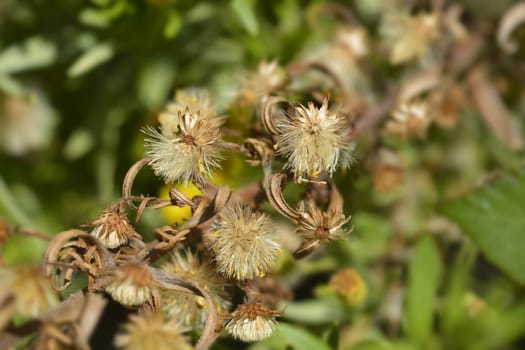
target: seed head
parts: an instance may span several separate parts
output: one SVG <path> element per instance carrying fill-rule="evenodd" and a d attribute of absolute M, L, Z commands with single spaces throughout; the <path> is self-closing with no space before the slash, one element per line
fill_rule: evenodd
<path fill-rule="evenodd" d="M 248 104 L 252 104 L 263 99 L 265 97 L 269 95 L 283 85 L 284 81 L 284 75 L 281 71 L 279 66 L 276 60 L 270 62 L 262 61 L 258 66 L 256 71 L 248 75 L 241 81 L 240 88 L 240 98 L 242 103 Z"/>
<path fill-rule="evenodd" d="M 59 303 L 58 297 L 53 288 L 50 280 L 45 276 L 40 268 L 28 266 L 17 266 L 19 267 L 3 268 L 0 271 L 0 284 L 2 287 L 2 292 L 6 292 L 14 296 L 15 300 L 14 313 L 24 317 L 38 317 Z"/>
<path fill-rule="evenodd" d="M 131 225 L 125 213 L 116 208 L 112 208 L 112 209 L 104 211 L 98 218 L 89 225 L 93 227 L 90 233 L 94 236 L 106 247 L 110 249 L 116 248 L 127 243 L 130 238 L 142 238 L 134 229 Z"/>
<path fill-rule="evenodd" d="M 280 244 L 276 242 L 277 235 L 272 226 L 270 220 L 265 214 L 252 211 L 248 206 L 240 205 L 224 209 L 212 227 L 214 231 L 211 246 L 220 272 L 228 277 L 241 280 L 264 276 L 273 266 L 280 248 Z"/>
<path fill-rule="evenodd" d="M 247 342 L 260 341 L 270 336 L 276 328 L 276 317 L 280 315 L 280 313 L 269 309 L 260 303 L 246 303 L 239 306 L 232 314 L 232 318 L 228 320 L 225 326 L 227 332 L 237 339 Z"/>
<path fill-rule="evenodd" d="M 153 169 L 156 175 L 162 177 L 166 183 L 177 181 L 187 182 L 203 182 L 205 178 L 211 175 L 213 169 L 219 167 L 219 162 L 222 158 L 217 144 L 220 136 L 219 128 L 222 121 L 217 118 L 201 118 L 199 113 L 191 113 L 187 108 L 184 113 L 179 112 L 176 126 L 162 127 L 160 132 L 150 127 L 143 129 L 147 136 L 146 141 L 146 154 L 149 159 L 149 164 Z"/>
<path fill-rule="evenodd" d="M 346 218 L 344 214 L 340 211 L 330 210 L 327 212 L 322 211 L 313 201 L 309 201 L 305 202 L 301 202 L 299 205 L 298 211 L 301 217 L 299 222 L 298 233 L 306 239 L 314 241 L 328 241 L 339 240 L 344 238 L 351 232 L 344 229 L 343 226 L 349 221 L 351 217 Z"/>
<path fill-rule="evenodd" d="M 148 349 L 163 350 L 179 349 L 182 350 L 191 350 L 193 348 L 182 335 L 174 322 L 165 322 L 161 312 L 146 312 L 148 313 L 131 315 L 129 320 L 120 333 L 115 338 L 115 344 L 117 348 L 129 350 L 144 350 Z"/>
<path fill-rule="evenodd" d="M 395 10 L 385 14 L 381 26 L 381 33 L 391 46 L 390 62 L 393 64 L 399 64 L 417 58 L 422 59 L 429 51 L 431 43 L 439 37 L 439 19 L 437 13 L 422 13 L 415 15 L 411 15 L 406 12 Z"/>
<path fill-rule="evenodd" d="M 308 178 L 317 176 L 320 172 L 328 172 L 331 176 L 335 171 L 340 163 L 343 167 L 349 167 L 351 159 L 350 153 L 351 149 L 349 141 L 345 135 L 348 131 L 348 126 L 344 117 L 328 110 L 326 98 L 321 108 L 317 108 L 310 102 L 307 108 L 301 105 L 295 108 L 295 113 L 281 117 L 276 126 L 279 131 L 277 147 L 277 152 L 287 158 L 286 168 L 291 170 L 295 175 L 296 179 L 304 177 Z"/>
<path fill-rule="evenodd" d="M 386 131 L 387 133 L 404 137 L 413 136 L 424 137 L 429 126 L 432 120 L 427 104 L 423 102 L 411 102 L 409 103 L 405 103 L 399 106 L 392 114 L 393 119 L 386 124 Z"/>
<path fill-rule="evenodd" d="M 113 281 L 106 287 L 106 291 L 113 299 L 121 304 L 128 306 L 134 306 L 143 304 L 151 300 L 153 295 L 153 286 L 155 281 L 145 266 L 141 264 L 129 263 L 112 272 Z"/>
<path fill-rule="evenodd" d="M 185 113 L 186 109 L 193 114 L 199 114 L 200 118 L 205 119 L 212 118 L 217 115 L 217 110 L 216 106 L 212 104 L 209 92 L 206 89 L 192 88 L 177 90 L 174 101 L 168 103 L 164 111 L 159 115 L 158 119 L 161 125 L 162 129 L 167 131 L 176 130 L 179 123 L 179 113 Z"/>
<path fill-rule="evenodd" d="M 162 269 L 167 273 L 173 276 L 192 283 L 208 292 L 218 312 L 227 311 L 231 304 L 228 298 L 228 294 L 225 289 L 227 283 L 209 264 L 201 263 L 198 257 L 189 251 L 184 252 L 178 251 L 172 255 L 170 260 L 162 265 Z M 200 328 L 204 325 L 207 315 L 205 299 L 199 296 L 186 293 L 169 290 L 162 290 L 161 294 L 163 309 L 167 317 L 177 322 L 181 330 Z"/>

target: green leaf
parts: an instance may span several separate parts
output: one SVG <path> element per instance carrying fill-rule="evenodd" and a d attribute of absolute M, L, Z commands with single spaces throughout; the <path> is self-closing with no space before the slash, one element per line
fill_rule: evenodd
<path fill-rule="evenodd" d="M 183 21 L 182 22 L 182 17 L 177 11 L 171 10 L 168 15 L 166 23 L 164 27 L 163 33 L 165 38 L 168 39 L 173 39 L 179 32 L 182 27 Z"/>
<path fill-rule="evenodd" d="M 255 1 L 251 0 L 232 0 L 231 5 L 233 9 L 237 14 L 246 30 L 252 35 L 256 35 L 258 32 L 258 24 L 256 16 L 254 9 L 255 5 Z"/>
<path fill-rule="evenodd" d="M 285 306 L 285 311 L 283 317 L 289 320 L 299 322 L 303 324 L 319 324 L 345 320 L 348 316 L 347 311 L 341 303 L 323 299 L 314 299 L 312 300 L 307 300 L 288 303 Z"/>
<path fill-rule="evenodd" d="M 441 259 L 439 255 L 433 239 L 429 236 L 425 236 L 419 240 L 414 250 L 409 267 L 408 278 L 408 289 L 406 302 L 405 323 L 405 329 L 407 334 L 413 339 L 423 344 L 429 340 L 433 326 L 433 317 L 434 313 L 437 289 L 440 281 L 441 267 Z"/>
<path fill-rule="evenodd" d="M 3 75 L 12 74 L 31 69 L 39 68 L 50 65 L 55 61 L 57 53 L 54 44 L 47 40 L 41 37 L 36 36 L 28 39 L 21 43 L 8 47 L 0 53 L 0 76 Z"/>
<path fill-rule="evenodd" d="M 270 338 L 270 343 L 275 344 L 279 344 L 280 348 L 285 349 L 308 350 L 330 350 L 330 346 L 324 342 L 319 338 L 306 330 L 289 324 L 280 322 L 277 327 L 274 334 Z"/>
<path fill-rule="evenodd" d="M 443 208 L 445 214 L 457 223 L 486 257 L 490 261 L 503 270 L 521 284 L 525 286 L 525 259 L 522 258 L 525 251 L 525 208 L 525 175 L 517 178 L 507 178 L 480 191 L 449 203 Z"/>
<path fill-rule="evenodd" d="M 111 44 L 107 43 L 100 43 L 87 51 L 76 60 L 68 70 L 67 73 L 69 77 L 78 77 L 88 72 L 112 58 L 114 54 L 114 50 Z"/>

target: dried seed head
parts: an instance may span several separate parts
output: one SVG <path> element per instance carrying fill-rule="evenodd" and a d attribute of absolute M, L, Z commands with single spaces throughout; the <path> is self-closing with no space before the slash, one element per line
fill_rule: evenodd
<path fill-rule="evenodd" d="M 328 172 L 331 176 L 335 171 L 340 163 L 343 167 L 349 167 L 351 159 L 351 145 L 346 136 L 349 127 L 344 117 L 328 110 L 328 102 L 326 98 L 321 108 L 317 108 L 310 102 L 307 108 L 301 105 L 295 108 L 295 113 L 284 116 L 277 121 L 276 126 L 279 131 L 277 147 L 277 152 L 287 158 L 286 168 L 291 170 L 295 175 L 296 179 L 304 177 L 315 177 L 322 172 Z"/>
<path fill-rule="evenodd" d="M 348 27 L 346 26 L 339 29 L 336 34 L 336 42 L 347 50 L 354 58 L 358 59 L 364 57 L 368 55 L 370 50 L 369 45 L 368 35 L 366 29 L 362 27 Z"/>
<path fill-rule="evenodd" d="M 359 273 L 353 269 L 349 268 L 344 269 L 339 271 L 332 276 L 329 283 L 329 287 L 341 296 L 349 305 L 356 306 L 362 304 L 366 298 L 367 294 L 367 287 Z"/>
<path fill-rule="evenodd" d="M 351 217 L 346 218 L 344 214 L 340 211 L 330 210 L 328 212 L 324 212 L 311 201 L 301 202 L 298 209 L 300 217 L 297 233 L 304 237 L 305 239 L 313 241 L 330 241 L 344 239 L 351 231 L 346 230 L 342 227 L 349 221 Z"/>
<path fill-rule="evenodd" d="M 132 263 L 124 265 L 112 273 L 113 280 L 106 288 L 106 292 L 116 301 L 124 305 L 131 306 L 140 305 L 152 300 L 153 293 L 155 282 L 151 274 L 145 265 Z"/>
<path fill-rule="evenodd" d="M 43 271 L 39 268 L 27 266 L 16 266 L 18 267 L 4 268 L 0 270 L 0 285 L 10 294 L 14 296 L 15 300 L 15 314 L 26 317 L 38 317 L 59 303 L 58 297 L 55 292 L 49 279 L 43 275 Z"/>
<path fill-rule="evenodd" d="M 226 330 L 235 338 L 246 342 L 259 341 L 269 337 L 275 329 L 276 325 L 276 317 L 280 315 L 280 313 L 269 309 L 260 303 L 247 303 L 239 306 L 232 314 L 232 318 L 228 320 L 225 326 Z"/>
<path fill-rule="evenodd" d="M 378 191 L 384 193 L 390 193 L 399 190 L 403 182 L 403 173 L 404 171 L 402 162 L 398 155 L 387 149 L 379 149 L 378 156 L 373 171 L 373 178 L 374 188 Z"/>
<path fill-rule="evenodd" d="M 192 88 L 184 89 L 176 91 L 175 100 L 167 105 L 164 111 L 159 115 L 158 119 L 161 125 L 161 129 L 168 131 L 177 130 L 179 123 L 179 113 L 185 113 L 186 109 L 193 114 L 199 114 L 200 118 L 206 119 L 215 117 L 217 114 L 217 110 L 216 106 L 212 104 L 209 92 L 206 89 Z"/>
<path fill-rule="evenodd" d="M 149 164 L 153 169 L 156 175 L 162 177 L 166 183 L 177 181 L 187 183 L 191 181 L 198 182 L 203 182 L 205 178 L 211 175 L 213 169 L 219 167 L 219 162 L 222 158 L 218 145 L 220 134 L 219 128 L 222 122 L 220 118 L 203 118 L 197 113 L 191 113 L 187 108 L 184 113 L 179 112 L 177 123 L 168 127 L 162 126 L 162 133 L 151 127 L 146 127 L 144 131 L 148 137 L 146 139 L 146 154 L 149 159 Z"/>
<path fill-rule="evenodd" d="M 256 71 L 248 75 L 241 81 L 240 92 L 241 103 L 250 104 L 256 103 L 282 86 L 284 82 L 284 76 L 276 60 L 270 62 L 263 61 L 259 63 Z"/>
<path fill-rule="evenodd" d="M 382 21 L 380 30 L 385 39 L 391 46 L 390 62 L 393 64 L 399 64 L 417 58 L 422 59 L 428 53 L 431 43 L 439 37 L 439 18 L 437 13 L 422 13 L 415 15 L 410 15 L 408 12 L 396 11 L 386 13 Z"/>
<path fill-rule="evenodd" d="M 174 322 L 165 322 L 161 312 L 146 312 L 148 313 L 131 315 L 123 330 L 115 337 L 115 344 L 117 348 L 129 350 L 143 350 L 147 349 L 164 350 L 178 349 L 183 350 L 191 350 L 193 348 L 182 335 Z"/>
<path fill-rule="evenodd" d="M 141 237 L 134 229 L 131 225 L 125 213 L 120 211 L 117 207 L 104 211 L 98 218 L 89 225 L 93 227 L 90 233 L 94 236 L 106 247 L 110 249 L 116 248 L 127 243 L 129 239 L 133 237 L 140 239 Z"/>
<path fill-rule="evenodd" d="M 241 280 L 264 276 L 273 266 L 280 249 L 280 244 L 276 242 L 277 235 L 272 226 L 270 220 L 265 214 L 253 211 L 247 206 L 241 205 L 225 208 L 220 214 L 212 227 L 214 231 L 211 246 L 220 272 L 228 277 Z"/>
<path fill-rule="evenodd" d="M 169 261 L 162 265 L 162 269 L 167 273 L 174 277 L 190 282 L 208 292 L 214 304 L 217 308 L 218 313 L 228 310 L 231 304 L 228 298 L 229 295 L 225 289 L 227 283 L 209 264 L 201 263 L 198 257 L 193 254 L 189 251 L 183 252 L 178 251 L 174 253 Z M 199 296 L 187 293 L 170 290 L 162 290 L 161 294 L 163 310 L 169 319 L 176 321 L 181 330 L 186 330 L 203 327 L 206 320 L 207 315 L 205 299 Z"/>
<path fill-rule="evenodd" d="M 390 134 L 404 137 L 413 136 L 424 137 L 429 126 L 432 120 L 427 104 L 423 102 L 411 102 L 409 103 L 405 103 L 399 106 L 392 114 L 393 119 L 386 124 L 386 132 Z"/>

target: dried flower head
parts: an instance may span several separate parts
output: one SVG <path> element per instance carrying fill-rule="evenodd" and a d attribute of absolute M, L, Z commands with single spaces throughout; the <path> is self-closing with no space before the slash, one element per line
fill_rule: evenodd
<path fill-rule="evenodd" d="M 272 226 L 270 220 L 264 213 L 254 212 L 246 205 L 238 205 L 226 208 L 221 212 L 212 227 L 214 232 L 211 246 L 220 272 L 229 277 L 241 280 L 264 276 L 273 266 L 280 249 L 280 244 L 276 241 L 277 235 Z"/>
<path fill-rule="evenodd" d="M 330 241 L 344 239 L 351 231 L 346 230 L 342 227 L 349 221 L 351 217 L 346 218 L 342 211 L 330 210 L 325 212 L 312 201 L 304 201 L 299 204 L 298 212 L 300 216 L 299 225 L 297 233 L 309 241 Z"/>
<path fill-rule="evenodd" d="M 169 132 L 176 129 L 179 124 L 179 113 L 185 113 L 186 109 L 193 114 L 199 114 L 200 118 L 206 119 L 215 117 L 217 114 L 217 108 L 211 101 L 210 94 L 206 89 L 192 88 L 177 90 L 174 101 L 168 103 L 164 111 L 160 113 L 158 119 L 161 125 L 162 130 Z"/>
<path fill-rule="evenodd" d="M 191 350 L 193 348 L 181 334 L 175 323 L 170 321 L 165 322 L 161 312 L 146 312 L 148 313 L 131 315 L 129 320 L 122 331 L 115 337 L 115 342 L 116 348 L 130 350 L 144 350 L 148 349 L 163 350 L 179 349 L 182 350 Z"/>
<path fill-rule="evenodd" d="M 397 10 L 393 10 L 386 13 L 382 21 L 380 32 L 391 46 L 390 62 L 393 64 L 399 64 L 417 58 L 422 59 L 428 53 L 431 43 L 439 37 L 439 18 L 437 13 L 422 13 L 415 15 L 411 15 L 407 12 Z"/>
<path fill-rule="evenodd" d="M 134 229 L 131 225 L 127 217 L 125 212 L 121 211 L 117 206 L 108 210 L 104 211 L 98 218 L 89 225 L 93 227 L 90 233 L 94 236 L 106 247 L 110 249 L 116 248 L 127 243 L 129 239 L 133 237 L 140 239 L 141 237 Z"/>
<path fill-rule="evenodd" d="M 351 159 L 351 145 L 347 137 L 349 127 L 344 117 L 328 110 L 328 100 L 325 99 L 320 109 L 309 103 L 307 108 L 301 105 L 295 108 L 295 113 L 286 114 L 276 122 L 276 127 L 279 132 L 277 146 L 277 152 L 287 158 L 286 168 L 291 170 L 295 175 L 296 179 L 314 177 L 323 172 L 328 172 L 331 176 L 335 171 L 340 163 L 343 167 L 349 167 Z"/>
<path fill-rule="evenodd" d="M 393 120 L 387 122 L 385 131 L 390 134 L 404 137 L 413 136 L 424 137 L 429 126 L 432 120 L 427 104 L 423 102 L 409 102 L 401 105 L 392 113 Z"/>
<path fill-rule="evenodd" d="M 366 29 L 362 27 L 352 27 L 344 26 L 339 29 L 336 34 L 336 43 L 340 45 L 355 58 L 357 59 L 362 58 L 368 55 L 370 50 L 369 45 L 368 35 Z"/>
<path fill-rule="evenodd" d="M 259 341 L 269 337 L 275 329 L 276 325 L 276 317 L 280 315 L 280 313 L 269 309 L 260 303 L 246 303 L 241 305 L 231 314 L 232 318 L 228 320 L 225 326 L 226 330 L 235 338 L 246 342 Z"/>
<path fill-rule="evenodd" d="M 150 272 L 145 265 L 132 263 L 124 265 L 112 272 L 112 282 L 107 286 L 105 290 L 113 299 L 121 304 L 128 306 L 134 306 L 143 304 L 152 300 L 153 296 L 155 282 Z"/>
<path fill-rule="evenodd" d="M 15 300 L 15 305 L 14 310 L 15 314 L 26 317 L 38 317 L 59 303 L 58 297 L 53 288 L 50 280 L 45 276 L 40 268 L 28 266 L 16 266 L 18 267 L 2 268 L 0 271 L 0 284 L 5 291 L 14 296 Z"/>
<path fill-rule="evenodd" d="M 390 193 L 399 190 L 403 182 L 404 175 L 404 171 L 402 162 L 398 155 L 391 151 L 385 148 L 379 150 L 377 159 L 373 171 L 373 178 L 374 188 L 378 191 L 384 193 Z"/>
<path fill-rule="evenodd" d="M 362 304 L 366 298 L 367 294 L 367 287 L 359 273 L 353 269 L 349 268 L 345 268 L 332 275 L 329 282 L 329 287 L 343 298 L 349 305 L 356 306 Z"/>
<path fill-rule="evenodd" d="M 162 269 L 170 275 L 192 283 L 208 292 L 218 312 L 227 311 L 231 304 L 228 298 L 228 294 L 225 289 L 227 282 L 208 264 L 202 263 L 197 256 L 188 251 L 183 252 L 177 251 L 172 255 L 170 260 L 162 265 Z M 181 330 L 197 328 L 203 327 L 206 320 L 207 315 L 205 299 L 199 296 L 187 293 L 170 290 L 161 290 L 162 306 L 167 317 L 177 322 Z"/>
<path fill-rule="evenodd" d="M 259 63 L 256 71 L 248 75 L 241 81 L 240 88 L 240 96 L 241 102 L 248 104 L 252 104 L 262 99 L 266 96 L 268 96 L 282 86 L 284 82 L 284 76 L 276 60 L 269 62 L 263 61 Z"/>
<path fill-rule="evenodd" d="M 150 127 L 145 128 L 144 132 L 149 136 L 146 140 L 147 157 L 149 158 L 149 164 L 153 169 L 156 175 L 162 177 L 166 183 L 177 181 L 187 183 L 191 181 L 198 182 L 203 182 L 205 178 L 211 175 L 213 169 L 219 167 L 219 162 L 222 158 L 218 145 L 220 134 L 219 128 L 222 122 L 220 118 L 203 118 L 197 113 L 193 113 L 186 109 L 185 113 L 179 112 L 176 127 L 162 128 L 160 132 Z"/>

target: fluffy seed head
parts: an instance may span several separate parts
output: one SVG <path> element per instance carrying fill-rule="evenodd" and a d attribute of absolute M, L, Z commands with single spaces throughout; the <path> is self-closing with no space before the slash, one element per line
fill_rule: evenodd
<path fill-rule="evenodd" d="M 281 87 L 284 82 L 284 75 L 281 71 L 277 61 L 268 62 L 262 61 L 258 66 L 256 71 L 248 75 L 241 81 L 240 88 L 240 97 L 241 103 L 248 104 L 252 104 L 260 100 L 269 95 L 280 87 Z"/>
<path fill-rule="evenodd" d="M 161 125 L 162 129 L 167 131 L 176 130 L 179 123 L 179 119 L 178 117 L 179 113 L 185 113 L 187 108 L 191 114 L 199 114 L 200 118 L 206 119 L 215 117 L 217 114 L 217 110 L 216 106 L 212 104 L 210 94 L 206 89 L 192 88 L 177 90 L 174 101 L 168 103 L 164 111 L 159 115 L 158 119 Z"/>
<path fill-rule="evenodd" d="M 201 118 L 198 113 L 191 113 L 188 109 L 183 113 L 179 112 L 176 126 L 162 127 L 161 132 L 149 127 L 143 129 L 147 136 L 146 141 L 146 154 L 149 159 L 149 164 L 153 169 L 156 175 L 162 177 L 166 183 L 177 181 L 187 183 L 191 181 L 198 182 L 203 182 L 205 178 L 211 175 L 213 169 L 218 167 L 222 157 L 217 145 L 220 135 L 219 128 L 222 122 L 219 118 Z"/>
<path fill-rule="evenodd" d="M 350 217 L 346 218 L 344 214 L 340 211 L 331 210 L 327 212 L 324 212 L 311 201 L 301 202 L 299 206 L 298 211 L 301 216 L 297 233 L 309 240 L 328 241 L 339 240 L 344 238 L 351 232 L 344 229 L 343 227 L 350 219 Z"/>
<path fill-rule="evenodd" d="M 270 220 L 265 214 L 253 212 L 249 207 L 242 205 L 225 208 L 212 226 L 213 234 L 211 245 L 220 272 L 228 277 L 241 280 L 264 276 L 273 266 L 280 248 L 280 244 L 276 242 L 277 235 L 272 226 Z"/>
<path fill-rule="evenodd" d="M 165 322 L 161 312 L 147 312 L 149 313 L 131 315 L 129 320 L 120 333 L 115 338 L 115 344 L 117 348 L 129 350 L 144 350 L 148 349 L 163 350 L 179 349 L 182 350 L 191 350 L 193 348 L 180 333 L 174 322 Z"/>
<path fill-rule="evenodd" d="M 167 273 L 173 276 L 192 283 L 201 288 L 207 291 L 217 309 L 218 313 L 228 310 L 231 304 L 228 298 L 228 294 L 225 289 L 227 282 L 209 264 L 201 263 L 198 257 L 189 251 L 184 252 L 178 251 L 172 255 L 170 260 L 162 265 L 162 269 Z M 161 296 L 163 309 L 167 317 L 177 323 L 180 329 L 184 331 L 195 328 L 200 328 L 204 325 L 207 315 L 205 299 L 201 297 L 186 293 L 169 290 L 161 290 Z"/>
<path fill-rule="evenodd" d="M 106 287 L 106 291 L 113 299 L 121 304 L 128 306 L 134 306 L 144 304 L 152 299 L 154 279 L 146 267 L 140 264 L 128 263 L 117 270 L 113 272 L 113 281 Z"/>
<path fill-rule="evenodd" d="M 413 136 L 424 137 L 432 120 L 427 103 L 421 102 L 411 102 L 409 103 L 405 103 L 399 106 L 392 114 L 393 120 L 390 120 L 386 125 L 386 131 L 387 133 L 404 137 Z"/>
<path fill-rule="evenodd" d="M 349 167 L 351 159 L 350 152 L 352 147 L 346 136 L 349 127 L 344 117 L 328 110 L 326 98 L 321 108 L 317 108 L 310 102 L 307 108 L 301 105 L 295 108 L 295 113 L 286 115 L 279 119 L 276 126 L 279 131 L 277 147 L 277 152 L 287 158 L 286 168 L 291 170 L 295 175 L 296 179 L 314 177 L 323 172 L 328 172 L 331 176 L 335 171 L 340 163 L 343 167 Z"/>
<path fill-rule="evenodd" d="M 422 13 L 415 15 L 411 15 L 407 12 L 393 10 L 386 13 L 382 21 L 380 30 L 382 35 L 391 46 L 390 63 L 397 64 L 409 61 L 416 58 L 422 59 L 428 53 L 431 43 L 439 37 L 439 19 L 437 13 Z"/>
<path fill-rule="evenodd" d="M 232 318 L 228 320 L 225 326 L 227 332 L 237 339 L 247 342 L 260 341 L 270 336 L 276 328 L 276 317 L 280 315 L 280 313 L 269 309 L 260 303 L 247 303 L 239 306 L 232 314 Z"/>
<path fill-rule="evenodd" d="M 134 229 L 131 225 L 125 213 L 121 211 L 117 208 L 105 211 L 94 221 L 89 226 L 93 227 L 90 233 L 94 236 L 106 247 L 112 249 L 120 246 L 126 244 L 131 237 L 142 238 Z"/>
<path fill-rule="evenodd" d="M 3 268 L 0 271 L 0 283 L 2 290 L 0 294 L 5 292 L 11 295 L 15 298 L 15 303 L 14 310 L 15 314 L 26 317 L 38 317 L 59 303 L 58 297 L 53 288 L 50 280 L 42 274 L 41 269 L 28 266 L 17 266 L 19 267 Z"/>

